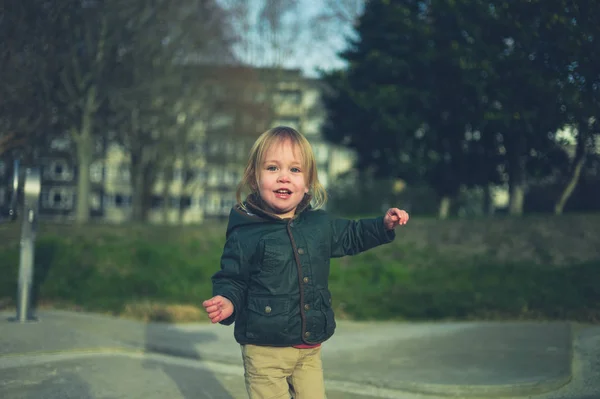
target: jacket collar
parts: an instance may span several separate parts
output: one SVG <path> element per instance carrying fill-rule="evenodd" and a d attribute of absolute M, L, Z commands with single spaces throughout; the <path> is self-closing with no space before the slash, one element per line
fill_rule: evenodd
<path fill-rule="evenodd" d="M 265 219 L 274 220 L 284 220 L 275 214 L 266 210 L 268 209 L 258 194 L 253 193 L 249 195 L 244 202 L 244 205 L 247 210 Z M 296 217 L 304 211 L 310 209 L 311 207 L 310 203 L 313 197 L 309 194 L 305 194 L 303 198 L 297 207 L 295 213 L 294 218 Z"/>

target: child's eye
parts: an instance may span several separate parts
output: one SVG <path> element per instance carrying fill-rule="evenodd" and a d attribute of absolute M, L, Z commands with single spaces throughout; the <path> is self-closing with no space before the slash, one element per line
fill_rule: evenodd
<path fill-rule="evenodd" d="M 290 169 L 292 170 L 291 171 L 294 173 L 300 173 L 301 171 L 299 168 L 295 167 Z"/>
<path fill-rule="evenodd" d="M 268 165 L 266 169 L 269 171 L 276 171 L 277 169 L 277 167 L 273 165 L 270 165 L 269 167 Z"/>

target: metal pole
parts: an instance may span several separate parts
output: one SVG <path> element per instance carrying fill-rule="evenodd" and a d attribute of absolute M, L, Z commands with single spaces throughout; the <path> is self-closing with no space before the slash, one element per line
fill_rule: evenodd
<path fill-rule="evenodd" d="M 31 315 L 31 299 L 34 271 L 34 251 L 41 186 L 40 179 L 40 174 L 38 168 L 28 168 L 25 173 L 24 184 L 24 199 L 23 216 L 20 249 L 20 259 L 18 289 L 17 306 L 17 321 L 22 323 L 36 319 Z"/>
<path fill-rule="evenodd" d="M 19 183 L 20 175 L 19 160 L 15 160 L 13 163 L 13 175 L 12 190 L 11 197 L 9 205 L 9 220 L 14 221 L 18 215 L 16 210 L 18 201 L 18 197 Z"/>

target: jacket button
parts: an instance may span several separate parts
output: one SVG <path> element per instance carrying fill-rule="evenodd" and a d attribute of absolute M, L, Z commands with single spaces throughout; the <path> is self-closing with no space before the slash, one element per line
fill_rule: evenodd
<path fill-rule="evenodd" d="M 268 313 L 269 313 L 273 310 L 272 309 L 270 306 L 266 306 L 265 308 L 265 312 Z"/>
<path fill-rule="evenodd" d="M 297 251 L 299 255 L 300 253 L 300 255 L 304 254 L 304 250 L 301 248 L 300 247 Z"/>
<path fill-rule="evenodd" d="M 309 310 L 310 309 L 310 305 L 309 304 L 305 304 L 304 307 L 305 310 Z"/>
<path fill-rule="evenodd" d="M 309 278 L 308 277 L 304 277 L 303 280 L 304 283 L 308 283 L 309 282 Z"/>
<path fill-rule="evenodd" d="M 310 331 L 309 333 L 308 331 L 304 333 L 304 337 L 306 338 L 310 337 Z"/>

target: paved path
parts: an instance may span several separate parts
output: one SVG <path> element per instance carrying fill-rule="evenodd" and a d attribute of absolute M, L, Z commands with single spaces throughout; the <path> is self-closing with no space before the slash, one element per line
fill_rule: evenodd
<path fill-rule="evenodd" d="M 568 398 L 575 399 L 600 399 L 600 326 L 585 327 L 566 323 L 370 323 L 340 322 L 336 335 L 322 346 L 328 399 L 364 399 L 387 398 L 414 399 L 448 397 L 490 398 L 497 397 L 548 399 Z M 22 324 L 8 321 L 14 314 L 0 313 L 0 398 L 186 398 L 246 398 L 239 346 L 234 342 L 232 327 L 206 324 L 179 325 L 144 323 L 97 315 L 59 311 L 39 312 L 39 322 Z"/>

